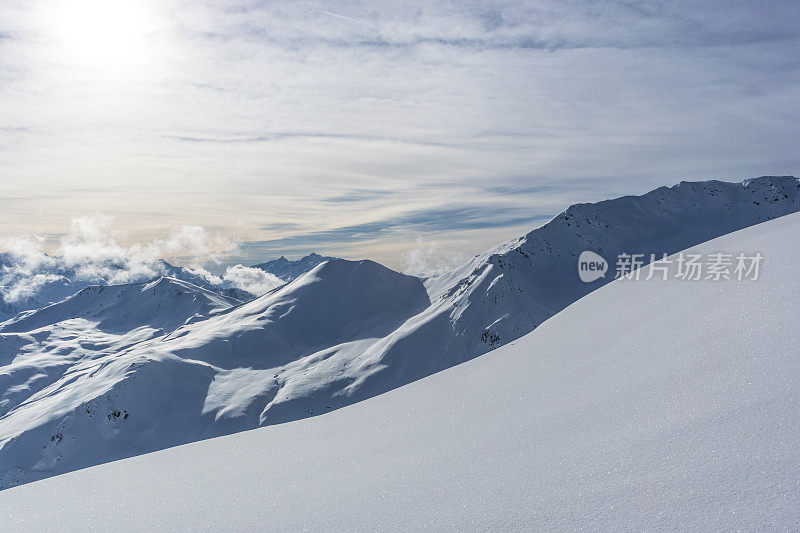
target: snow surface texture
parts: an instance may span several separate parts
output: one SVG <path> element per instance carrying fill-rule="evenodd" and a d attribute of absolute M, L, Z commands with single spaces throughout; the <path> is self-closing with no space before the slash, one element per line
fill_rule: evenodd
<path fill-rule="evenodd" d="M 800 217 L 797 213 L 717 239 L 691 250 L 698 253 L 758 251 L 765 257 L 758 281 L 617 281 L 581 299 L 530 334 L 487 355 L 358 404 L 322 416 L 195 443 L 64 475 L 0 493 L 0 524 L 13 531 L 156 530 L 336 530 L 340 531 L 407 530 L 731 530 L 794 529 L 800 521 L 800 317 L 797 309 Z"/>
<path fill-rule="evenodd" d="M 527 333 L 559 311 L 611 278 L 584 285 L 577 276 L 577 258 L 582 250 L 593 249 L 611 261 L 619 253 L 671 253 L 743 227 L 800 210 L 800 183 L 792 177 L 767 177 L 736 184 L 718 182 L 684 183 L 640 196 L 574 206 L 521 239 L 498 246 L 452 272 L 425 280 L 397 273 L 371 261 L 326 260 L 289 283 L 243 305 L 169 277 L 157 282 L 158 292 L 147 285 L 92 289 L 51 307 L 26 313 L 0 325 L 0 488 L 201 439 L 325 413 L 387 391 L 484 354 Z"/>

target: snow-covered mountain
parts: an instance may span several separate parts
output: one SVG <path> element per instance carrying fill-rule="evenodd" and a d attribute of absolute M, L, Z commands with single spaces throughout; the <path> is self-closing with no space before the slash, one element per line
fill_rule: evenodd
<path fill-rule="evenodd" d="M 800 181 L 791 177 L 763 177 L 740 183 L 709 182 L 681 184 L 639 196 L 573 206 L 523 238 L 500 245 L 449 273 L 424 280 L 398 273 L 369 261 L 327 260 L 291 282 L 245 304 L 221 310 L 208 303 L 200 312 L 172 298 L 157 314 L 172 318 L 164 322 L 143 313 L 127 327 L 104 328 L 103 324 L 119 323 L 112 311 L 113 292 L 104 292 L 90 317 L 48 311 L 61 321 L 46 319 L 18 325 L 36 313 L 0 325 L 0 431 L 0 488 L 212 436 L 321 414 L 385 392 L 476 357 L 524 335 L 573 302 L 611 280 L 611 276 L 586 285 L 577 276 L 577 258 L 581 251 L 594 250 L 612 262 L 618 253 L 671 254 L 717 236 L 800 210 Z M 138 303 L 123 302 L 116 309 L 138 309 Z M 131 289 L 124 298 L 142 295 Z"/>
<path fill-rule="evenodd" d="M 257 268 L 274 275 L 285 281 L 291 281 L 310 271 L 322 262 L 335 258 L 324 256 L 314 253 L 312 253 L 297 260 L 291 261 L 282 256 L 277 259 L 254 265 L 253 268 Z"/>
<path fill-rule="evenodd" d="M 204 271 L 175 266 L 163 260 L 142 262 L 132 265 L 130 261 L 116 259 L 94 262 L 90 265 L 70 264 L 61 257 L 46 255 L 34 258 L 3 252 L 0 257 L 0 322 L 13 317 L 23 311 L 39 308 L 62 300 L 89 286 L 98 285 L 114 285 L 124 283 L 140 283 L 164 277 L 169 277 L 191 283 L 223 296 L 248 301 L 259 295 L 235 286 Z M 313 253 L 295 261 L 289 261 L 284 257 L 251 267 L 271 274 L 286 282 L 291 281 L 311 270 L 319 264 L 332 258 Z"/>
<path fill-rule="evenodd" d="M 170 332 L 189 321 L 207 317 L 244 302 L 224 296 L 184 281 L 167 277 L 162 277 L 151 282 L 136 284 L 91 286 L 60 302 L 18 315 L 0 326 L 4 333 L 20 332 L 37 330 L 67 321 L 76 320 L 90 321 L 102 332 L 125 332 L 142 327 L 148 327 L 165 333 Z"/>
<path fill-rule="evenodd" d="M 592 204 L 573 205 L 550 221 L 517 240 L 503 244 L 476 257 L 459 269 L 427 281 L 426 285 L 437 309 L 447 316 L 452 326 L 452 336 L 460 340 L 458 347 L 444 347 L 454 354 L 482 352 L 519 337 L 571 303 L 613 279 L 613 271 L 592 283 L 580 283 L 577 272 L 578 255 L 585 250 L 594 251 L 607 259 L 612 269 L 619 254 L 642 254 L 648 264 L 652 253 L 658 258 L 737 230 L 800 210 L 800 179 L 788 176 L 756 178 L 739 183 L 716 182 L 683 182 L 673 187 L 662 187 L 641 196 L 628 196 Z M 473 332 L 476 326 L 483 326 L 479 338 Z"/>
<path fill-rule="evenodd" d="M 79 374 L 72 373 L 94 360 L 112 359 L 131 347 L 150 339 L 160 338 L 184 324 L 212 316 L 242 303 L 237 300 L 223 297 L 201 288 L 173 278 L 161 278 L 149 283 L 112 286 L 95 286 L 87 288 L 61 302 L 37 310 L 25 312 L 0 325 L 0 415 L 29 400 L 35 400 L 35 395 L 63 378 L 68 383 Z"/>
<path fill-rule="evenodd" d="M 46 255 L 32 259 L 23 255 L 17 255 L 6 252 L 0 255 L 0 298 L 0 323 L 24 311 L 39 308 L 62 300 L 89 286 L 144 282 L 164 277 L 169 277 L 185 281 L 222 295 L 251 300 L 253 296 L 228 286 L 210 283 L 205 277 L 185 268 L 172 265 L 162 259 L 133 266 L 128 261 L 98 261 L 89 265 L 79 264 L 70 264 L 60 257 Z"/>
<path fill-rule="evenodd" d="M 800 523 L 800 358 L 800 317 L 797 309 L 800 215 L 794 214 L 733 233 L 690 250 L 697 254 L 759 252 L 765 257 L 758 281 L 621 280 L 601 288 L 560 312 L 529 334 L 489 354 L 385 394 L 326 415 L 200 442 L 72 473 L 0 493 L 0 522 L 14 531 L 153 530 L 453 530 L 790 530 Z M 110 433 L 141 422 L 135 414 L 117 417 L 91 405 Z M 68 433 L 59 433 L 47 447 L 72 446 Z"/>
<path fill-rule="evenodd" d="M 76 287 L 70 278 L 69 273 L 54 265 L 55 261 L 46 261 L 46 265 L 38 262 L 33 265 L 26 264 L 25 258 L 8 252 L 2 252 L 0 256 L 0 285 L 4 290 L 0 291 L 0 321 L 5 320 L 24 310 L 33 309 L 64 299 L 85 286 L 80 284 Z"/>
<path fill-rule="evenodd" d="M 410 316 L 426 308 L 430 303 L 421 279 L 393 271 L 375 262 L 332 259 L 320 264 L 310 272 L 262 297 L 216 317 L 179 328 L 161 340 L 159 348 L 193 360 L 205 361 L 222 368 L 248 367 L 257 369 L 276 368 L 308 354 L 349 342 L 382 337 L 392 332 Z"/>

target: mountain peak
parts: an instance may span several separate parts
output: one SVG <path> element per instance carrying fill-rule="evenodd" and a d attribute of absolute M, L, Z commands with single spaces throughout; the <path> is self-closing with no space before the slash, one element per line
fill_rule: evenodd
<path fill-rule="evenodd" d="M 270 273 L 283 280 L 289 282 L 310 271 L 319 264 L 327 260 L 335 258 L 321 255 L 313 252 L 297 260 L 288 260 L 284 255 L 277 259 L 254 265 L 253 268 L 257 268 L 266 272 Z"/>
<path fill-rule="evenodd" d="M 319 278 L 326 278 L 330 276 L 338 276 L 342 275 L 353 276 L 360 276 L 363 283 L 366 286 L 375 279 L 385 280 L 387 277 L 406 278 L 414 278 L 414 277 L 394 271 L 374 261 L 366 259 L 356 261 L 339 258 L 325 258 L 327 259 L 317 264 L 311 271 Z"/>
<path fill-rule="evenodd" d="M 182 325 L 188 319 L 198 316 L 209 316 L 239 304 L 238 300 L 220 295 L 185 281 L 170 277 L 163 276 L 149 282 L 118 285 L 94 285 L 86 287 L 67 299 L 19 316 L 3 324 L 2 332 L 13 332 L 37 329 L 74 319 L 82 319 L 94 322 L 101 331 L 121 333 L 142 326 L 168 331 Z"/>
<path fill-rule="evenodd" d="M 203 361 L 222 367 L 233 365 L 252 368 L 272 368 L 329 347 L 358 340 L 381 338 L 409 318 L 425 309 L 431 303 L 421 279 L 398 272 L 370 260 L 355 261 L 333 258 L 322 262 L 310 271 L 272 292 L 220 315 L 176 331 L 174 337 L 162 347 L 181 352 L 181 356 Z M 232 355 L 231 345 L 227 340 L 232 338 L 240 349 Z"/>

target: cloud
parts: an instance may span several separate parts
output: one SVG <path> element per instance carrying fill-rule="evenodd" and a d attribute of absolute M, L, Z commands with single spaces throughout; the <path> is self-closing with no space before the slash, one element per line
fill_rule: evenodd
<path fill-rule="evenodd" d="M 211 248 L 221 245 L 224 252 L 234 251 L 237 243 L 220 236 L 210 236 L 203 227 L 184 225 L 177 228 L 167 236 L 144 243 L 134 243 L 126 246 L 118 243 L 124 233 L 115 226 L 115 217 L 103 213 L 73 218 L 69 233 L 61 238 L 55 255 L 62 261 L 65 268 L 74 270 L 78 279 L 83 279 L 114 284 L 131 282 L 149 278 L 163 273 L 163 267 L 157 260 L 164 259 L 180 259 L 191 265 L 213 262 L 217 257 L 217 252 L 212 253 Z"/>
<path fill-rule="evenodd" d="M 403 272 L 420 277 L 427 277 L 447 272 L 469 260 L 469 255 L 462 250 L 446 249 L 440 247 L 436 241 L 428 241 L 419 236 L 415 247 L 402 254 L 403 266 Z"/>
<path fill-rule="evenodd" d="M 324 202 L 336 204 L 341 203 L 361 202 L 384 198 L 397 194 L 393 191 L 385 190 L 361 189 L 356 189 L 344 194 L 323 199 Z"/>
<path fill-rule="evenodd" d="M 187 135 L 180 135 L 166 136 L 165 138 L 188 143 L 235 144 L 270 143 L 300 139 L 314 139 L 334 141 L 357 141 L 378 143 L 383 142 L 423 146 L 454 147 L 458 145 L 442 141 L 435 141 L 416 138 L 405 138 L 389 136 L 324 132 L 281 132 L 274 131 L 253 135 L 241 135 L 229 134 L 225 136 L 206 137 Z"/>
<path fill-rule="evenodd" d="M 276 276 L 257 268 L 237 264 L 226 268 L 225 272 L 220 275 L 216 275 L 201 267 L 184 267 L 185 271 L 194 276 L 198 276 L 208 283 L 222 289 L 233 288 L 240 289 L 257 297 L 287 283 Z"/>
<path fill-rule="evenodd" d="M 5 260 L 9 260 L 13 259 L 20 267 L 28 270 L 36 268 L 43 262 L 49 261 L 47 255 L 43 252 L 43 248 L 45 239 L 40 236 L 4 236 L 0 235 L 0 251 L 2 251 Z"/>
<path fill-rule="evenodd" d="M 230 254 L 236 247 L 237 242 L 225 241 L 221 236 L 209 234 L 204 228 L 196 226 L 181 226 L 166 236 L 145 243 L 119 244 L 125 234 L 116 226 L 115 217 L 103 214 L 76 217 L 71 221 L 69 233 L 60 238 L 54 254 L 45 253 L 46 238 L 39 236 L 12 236 L 0 237 L 0 285 L 0 315 L 7 312 L 3 306 L 12 305 L 11 312 L 50 302 L 50 297 L 63 298 L 89 284 L 107 285 L 142 282 L 164 275 L 174 275 L 175 271 L 162 259 L 180 257 L 190 262 L 186 266 L 177 268 L 211 286 L 221 289 L 238 288 L 258 297 L 286 282 L 260 269 L 240 265 L 228 266 L 221 275 L 213 274 L 201 265 L 218 261 L 219 250 Z M 45 301 L 38 300 L 41 294 Z M 22 305 L 18 310 L 14 305 Z"/>
<path fill-rule="evenodd" d="M 115 226 L 115 217 L 103 214 L 75 217 L 70 223 L 68 233 L 59 239 L 53 255 L 45 253 L 46 238 L 39 236 L 0 236 L 0 250 L 4 250 L 0 264 L 0 294 L 3 302 L 14 304 L 35 299 L 44 286 L 59 283 L 65 287 L 75 283 L 119 284 L 143 281 L 168 274 L 168 267 L 161 259 L 181 258 L 192 264 L 202 264 L 216 261 L 219 250 L 230 253 L 238 244 L 217 235 L 210 235 L 200 226 L 181 226 L 164 238 L 158 238 L 146 243 L 120 244 L 124 233 Z M 68 295 L 70 291 L 65 288 L 56 292 L 61 297 Z"/>
<path fill-rule="evenodd" d="M 405 232 L 435 231 L 442 232 L 477 229 L 512 227 L 549 219 L 555 213 L 549 212 L 544 213 L 521 207 L 473 206 L 434 208 L 416 211 L 398 216 L 377 221 L 323 230 L 297 234 L 290 237 L 261 241 L 251 241 L 243 245 L 250 247 L 261 247 L 266 250 L 274 250 L 286 248 L 312 249 L 319 246 L 333 246 L 343 243 L 350 243 Z"/>
<path fill-rule="evenodd" d="M 217 255 L 212 253 L 209 247 L 210 240 L 216 240 L 218 244 L 223 242 L 221 238 L 211 238 L 203 227 L 199 226 L 182 225 L 166 238 L 153 241 L 148 247 L 148 252 L 151 256 L 156 255 L 160 257 L 177 257 L 189 258 L 193 262 L 204 262 L 216 260 Z M 235 248 L 235 243 L 231 242 L 226 248 L 231 249 Z"/>
<path fill-rule="evenodd" d="M 256 296 L 260 296 L 286 283 L 283 280 L 272 274 L 256 268 L 243 266 L 239 264 L 231 267 L 227 267 L 222 279 L 236 288 L 241 289 Z"/>
<path fill-rule="evenodd" d="M 38 273 L 25 277 L 18 277 L 7 282 L 3 281 L 0 293 L 0 303 L 8 303 L 13 304 L 28 301 L 35 299 L 42 287 L 54 282 L 65 281 L 64 277 L 57 274 L 49 274 Z"/>
<path fill-rule="evenodd" d="M 62 234 L 64 220 L 92 205 L 120 215 L 120 225 L 136 229 L 140 256 L 156 255 L 147 248 L 169 229 L 188 223 L 249 242 L 243 262 L 324 247 L 327 254 L 342 255 L 360 242 L 359 253 L 399 267 L 399 254 L 385 252 L 401 234 L 409 244 L 419 232 L 441 244 L 483 231 L 483 240 L 503 241 L 528 221 L 519 201 L 524 193 L 531 213 L 552 214 L 576 201 L 591 201 L 693 178 L 739 179 L 767 173 L 798 174 L 800 167 L 794 132 L 800 116 L 800 14 L 796 0 L 761 3 L 734 1 L 724 6 L 704 2 L 509 0 L 443 2 L 331 1 L 136 2 L 153 15 L 146 48 L 135 69 L 92 69 L 65 61 L 62 46 L 48 29 L 47 3 L 12 0 L 0 3 L 0 88 L 4 96 L 0 133 L 0 166 L 9 179 L 0 181 L 0 227 L 12 233 Z M 80 242 L 74 247 L 75 261 L 101 252 L 113 257 L 121 251 Z M 178 239 L 186 249 L 204 237 L 188 229 Z M 469 212 L 471 206 L 482 206 L 488 197 L 496 214 Z M 463 224 L 456 215 L 435 211 L 465 205 Z M 200 248 L 185 252 L 191 265 L 207 254 Z M 125 256 L 133 252 L 122 237 L 114 237 Z M 206 233 L 208 254 L 220 249 Z M 621 190 L 614 178 L 627 180 L 630 190 Z M 359 24 L 327 15 L 324 11 L 363 22 Z M 151 248 L 168 251 L 172 245 L 158 242 Z"/>

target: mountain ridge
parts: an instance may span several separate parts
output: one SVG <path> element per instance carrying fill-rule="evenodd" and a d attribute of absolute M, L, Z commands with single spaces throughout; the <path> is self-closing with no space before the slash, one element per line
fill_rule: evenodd
<path fill-rule="evenodd" d="M 796 357 L 800 333 L 796 302 L 785 295 L 800 292 L 800 282 L 793 272 L 800 259 L 800 215 L 794 214 L 732 233 L 688 250 L 699 254 L 758 248 L 770 262 L 757 281 L 665 280 L 617 281 L 589 294 L 525 336 L 489 354 L 325 416 L 242 432 L 74 472 L 0 493 L 0 519 L 21 531 L 108 529 L 225 529 L 326 530 L 431 529 L 454 530 L 676 530 L 689 526 L 702 530 L 791 529 L 800 519 L 800 419 L 796 416 L 800 395 L 800 360 Z"/>
<path fill-rule="evenodd" d="M 292 262 L 283 256 L 273 260 L 253 265 L 252 268 L 256 268 L 272 274 L 281 279 L 288 282 L 293 280 L 311 270 L 321 263 L 336 258 L 322 255 L 313 252 Z"/>
<path fill-rule="evenodd" d="M 583 284 L 577 276 L 577 255 L 584 250 L 594 250 L 610 260 L 616 253 L 673 253 L 725 233 L 800 210 L 800 182 L 791 177 L 762 177 L 740 183 L 713 182 L 685 183 L 636 196 L 571 207 L 523 237 L 495 246 L 448 273 L 423 279 L 398 273 L 370 261 L 324 260 L 307 273 L 257 299 L 190 323 L 157 337 L 135 330 L 118 335 L 105 334 L 90 325 L 59 323 L 34 331 L 0 334 L 0 380 L 8 386 L 0 401 L 0 463 L 8 466 L 0 475 L 1 488 L 110 460 L 212 436 L 314 416 L 364 400 L 487 353 L 526 334 L 565 307 L 612 279 Z M 81 455 L 79 446 L 58 453 L 46 440 L 64 432 L 64 423 L 75 429 L 69 438 L 106 451 L 91 458 Z M 147 392 L 169 375 L 183 383 L 194 383 L 198 389 L 162 399 Z M 88 417 L 81 406 L 98 403 L 109 406 L 111 419 Z M 156 427 L 170 427 L 168 440 L 155 439 Z M 141 432 L 119 429 L 132 426 L 135 419 Z M 70 385 L 76 379 L 84 385 L 79 392 Z M 120 420 L 112 413 L 125 411 L 129 418 Z M 144 424 L 141 418 L 158 418 Z"/>
<path fill-rule="evenodd" d="M 103 322 L 115 321 L 114 329 L 128 326 L 139 327 L 143 325 L 154 326 L 147 321 L 152 317 L 156 319 L 166 319 L 162 326 L 154 329 L 170 331 L 182 323 L 183 317 L 191 318 L 196 315 L 207 315 L 244 303 L 239 300 L 227 297 L 182 280 L 165 275 L 150 282 L 117 285 L 90 285 L 64 300 L 24 314 L 0 324 L 0 332 L 17 332 L 36 329 L 71 319 L 100 319 L 97 326 L 102 328 Z M 171 309 L 169 316 L 159 317 L 158 311 L 166 307 L 163 300 L 186 295 L 191 297 L 188 307 L 184 305 L 182 310 Z M 113 299 L 110 303 L 99 301 L 98 297 L 105 293 L 103 300 Z M 108 314 L 113 311 L 114 317 L 102 316 Z M 152 297 L 159 297 L 157 303 Z"/>

